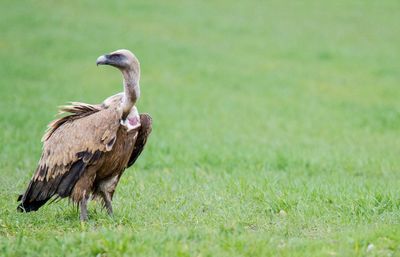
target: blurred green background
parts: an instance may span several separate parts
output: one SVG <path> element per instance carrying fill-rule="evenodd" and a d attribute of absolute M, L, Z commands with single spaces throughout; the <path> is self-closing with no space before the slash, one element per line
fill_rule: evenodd
<path fill-rule="evenodd" d="M 400 256 L 400 159 L 400 1 L 394 1 L 212 1 L 17 1 L 1 0 L 0 5 L 0 176 L 0 256 L 340 256 Z M 138 104 L 139 111 L 151 113 L 154 123 L 150 142 L 136 165 L 125 173 L 118 187 L 114 201 L 115 217 L 110 219 L 97 202 L 90 203 L 88 224 L 80 224 L 76 209 L 65 200 L 45 207 L 36 213 L 16 214 L 16 196 L 24 190 L 41 154 L 40 139 L 48 122 L 54 118 L 58 106 L 70 101 L 97 103 L 122 90 L 120 73 L 110 67 L 95 67 L 97 56 L 121 48 L 131 49 L 141 61 L 142 72 L 141 81 L 142 96 Z"/>

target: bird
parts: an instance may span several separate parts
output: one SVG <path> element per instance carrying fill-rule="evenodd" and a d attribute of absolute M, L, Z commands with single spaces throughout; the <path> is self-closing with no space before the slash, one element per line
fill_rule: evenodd
<path fill-rule="evenodd" d="M 152 117 L 146 113 L 139 114 L 136 104 L 140 96 L 140 62 L 130 50 L 121 49 L 101 56 L 95 61 L 97 65 L 108 65 L 119 69 L 123 78 L 123 92 L 110 96 L 100 104 L 90 104 L 78 102 L 72 102 L 65 106 L 61 106 L 59 112 L 60 116 L 50 123 L 42 139 L 43 149 L 38 165 L 25 192 L 18 197 L 19 204 L 17 210 L 21 212 L 36 211 L 47 202 L 68 197 L 78 207 L 80 220 L 87 221 L 88 217 L 87 205 L 90 199 L 98 199 L 102 201 L 107 212 L 111 217 L 113 213 L 112 200 L 117 185 L 125 169 L 133 165 L 143 150 L 152 130 Z"/>

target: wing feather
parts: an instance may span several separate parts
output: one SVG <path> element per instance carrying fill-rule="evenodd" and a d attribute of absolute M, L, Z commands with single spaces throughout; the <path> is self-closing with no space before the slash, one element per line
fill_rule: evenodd
<path fill-rule="evenodd" d="M 43 179 L 44 177 L 48 180 L 55 177 L 63 174 L 69 170 L 70 166 L 82 157 L 78 153 L 87 152 L 92 154 L 97 151 L 104 152 L 111 151 L 113 144 L 109 142 L 115 142 L 116 134 L 120 125 L 120 119 L 122 112 L 119 108 L 111 106 L 103 109 L 88 108 L 86 104 L 86 107 L 76 107 L 74 111 L 86 108 L 90 114 L 75 112 L 69 116 L 60 118 L 64 120 L 60 126 L 60 122 L 54 122 L 59 126 L 55 128 L 51 128 L 51 133 L 48 138 L 44 141 L 42 157 L 39 162 L 39 170 L 45 167 L 48 167 L 44 174 L 39 172 L 35 174 L 34 179 Z M 68 110 L 73 111 L 72 106 Z"/>
<path fill-rule="evenodd" d="M 148 114 L 140 114 L 140 120 L 141 126 L 136 140 L 135 145 L 129 160 L 128 163 L 128 167 L 132 166 L 140 155 L 144 148 L 147 142 L 147 140 L 152 130 L 152 119 L 150 115 Z"/>

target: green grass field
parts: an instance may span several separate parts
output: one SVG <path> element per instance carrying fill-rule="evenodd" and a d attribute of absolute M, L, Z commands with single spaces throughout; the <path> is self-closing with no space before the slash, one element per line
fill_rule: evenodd
<path fill-rule="evenodd" d="M 310 1 L 284 3 L 280 1 L 114 1 L 18 1 L 2 0 L 0 4 L 0 208 L 0 256 L 334 256 L 400 256 L 400 1 Z M 110 67 L 95 67 L 97 56 L 120 48 L 130 49 L 139 57 L 142 67 L 142 97 L 138 105 L 140 112 L 149 112 L 153 118 L 153 132 L 147 147 L 135 166 L 126 171 L 119 185 L 114 199 L 115 217 L 110 219 L 99 203 L 91 202 L 89 206 L 89 222 L 81 225 L 77 210 L 65 200 L 46 206 L 35 213 L 23 214 L 16 212 L 16 198 L 26 187 L 41 154 L 40 140 L 48 122 L 54 118 L 58 106 L 70 101 L 97 103 L 122 90 L 120 73 Z"/>

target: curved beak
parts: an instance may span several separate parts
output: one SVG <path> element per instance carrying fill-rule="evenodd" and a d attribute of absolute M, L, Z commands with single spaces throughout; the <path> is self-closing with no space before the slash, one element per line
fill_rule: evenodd
<path fill-rule="evenodd" d="M 96 65 L 98 66 L 99 65 L 105 65 L 109 64 L 109 62 L 108 55 L 103 55 L 99 57 L 98 57 L 96 61 Z"/>

